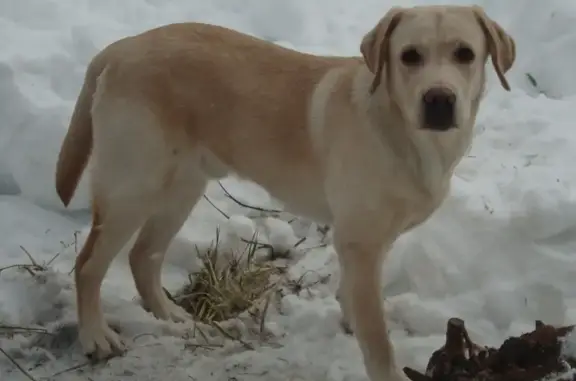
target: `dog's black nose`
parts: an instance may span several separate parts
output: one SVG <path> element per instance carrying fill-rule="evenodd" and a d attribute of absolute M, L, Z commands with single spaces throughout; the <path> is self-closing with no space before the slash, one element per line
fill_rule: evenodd
<path fill-rule="evenodd" d="M 423 128 L 425 128 L 440 131 L 444 131 L 456 126 L 455 125 L 455 111 L 456 97 L 453 91 L 447 88 L 441 87 L 436 87 L 428 90 L 422 97 L 423 109 Z"/>

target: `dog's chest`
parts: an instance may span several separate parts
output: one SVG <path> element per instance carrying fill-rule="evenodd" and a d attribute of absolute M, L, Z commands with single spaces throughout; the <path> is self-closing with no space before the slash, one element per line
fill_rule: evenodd
<path fill-rule="evenodd" d="M 258 162 L 257 166 L 241 162 L 232 171 L 242 178 L 249 180 L 261 186 L 274 198 L 284 204 L 284 210 L 290 213 L 311 219 L 319 223 L 330 223 L 332 219 L 332 214 L 327 202 L 323 181 L 323 174 L 315 162 L 309 161 L 304 165 L 298 163 L 276 160 L 271 156 Z"/>
<path fill-rule="evenodd" d="M 433 196 L 429 195 L 423 195 L 421 199 L 415 200 L 411 207 L 407 210 L 409 210 L 408 224 L 405 230 L 406 231 L 410 230 L 420 225 L 430 218 L 435 211 L 440 207 L 445 198 L 447 191 L 446 192 L 440 193 Z"/>
<path fill-rule="evenodd" d="M 328 204 L 326 200 L 324 189 L 315 181 L 307 183 L 299 182 L 295 182 L 288 185 L 280 186 L 276 186 L 276 184 L 271 184 L 265 187 L 270 194 L 275 198 L 281 201 L 284 205 L 286 211 L 292 214 L 308 218 L 318 223 L 330 224 L 332 220 L 332 215 Z"/>

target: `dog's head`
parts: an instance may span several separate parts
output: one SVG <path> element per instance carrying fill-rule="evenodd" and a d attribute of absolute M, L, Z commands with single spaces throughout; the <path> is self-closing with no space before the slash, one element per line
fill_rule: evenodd
<path fill-rule="evenodd" d="M 367 66 L 374 76 L 370 91 L 376 94 L 380 91 L 386 91 L 392 102 L 396 103 L 404 117 L 410 125 L 429 130 L 442 131 L 469 125 L 484 89 L 485 74 L 484 69 L 489 55 L 502 86 L 509 91 L 509 85 L 504 75 L 511 67 L 515 59 L 515 42 L 495 21 L 490 19 L 479 6 L 420 6 L 412 8 L 393 7 L 364 38 L 361 44 L 361 51 Z"/>

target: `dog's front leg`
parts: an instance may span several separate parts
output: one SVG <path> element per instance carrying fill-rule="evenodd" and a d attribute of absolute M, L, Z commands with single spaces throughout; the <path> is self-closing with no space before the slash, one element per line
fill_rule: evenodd
<path fill-rule="evenodd" d="M 334 243 L 339 258 L 341 273 L 338 297 L 341 305 L 344 322 L 348 321 L 355 334 L 362 353 L 366 370 L 371 381 L 397 381 L 406 379 L 398 369 L 395 360 L 394 351 L 388 335 L 385 319 L 381 289 L 381 268 L 383 259 L 396 237 L 394 232 L 381 231 L 376 234 L 367 235 L 366 232 L 376 232 L 375 227 L 382 224 L 367 226 L 363 224 L 366 230 L 362 231 L 361 226 L 357 225 L 353 227 L 347 224 L 335 224 Z"/>

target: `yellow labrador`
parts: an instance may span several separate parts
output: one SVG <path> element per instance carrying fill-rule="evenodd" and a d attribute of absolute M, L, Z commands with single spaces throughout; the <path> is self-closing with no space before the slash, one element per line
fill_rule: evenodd
<path fill-rule="evenodd" d="M 165 250 L 205 190 L 208 180 L 235 174 L 258 183 L 296 212 L 334 227 L 334 245 L 340 261 L 341 275 L 337 296 L 342 308 L 343 323 L 355 332 L 370 381 L 402 380 L 386 328 L 380 284 L 381 265 L 385 255 L 399 235 L 428 219 L 447 195 L 453 170 L 469 147 L 478 107 L 485 87 L 485 65 L 489 55 L 503 88 L 510 89 L 504 75 L 515 61 L 515 43 L 479 6 L 424 6 L 411 8 L 393 8 L 365 35 L 360 46 L 362 57 L 327 57 L 300 53 L 221 27 L 197 23 L 172 24 L 115 42 L 96 55 L 89 66 L 59 157 L 56 176 L 56 189 L 65 206 L 69 203 L 91 155 L 95 161 L 90 183 L 93 191 L 93 227 L 75 265 L 80 341 L 86 353 L 100 358 L 124 351 L 122 339 L 106 324 L 100 304 L 100 286 L 111 261 L 134 232 L 141 228 L 129 258 L 136 287 L 145 305 L 157 318 L 183 321 L 189 316 L 170 301 L 162 291 L 160 273 Z"/>

